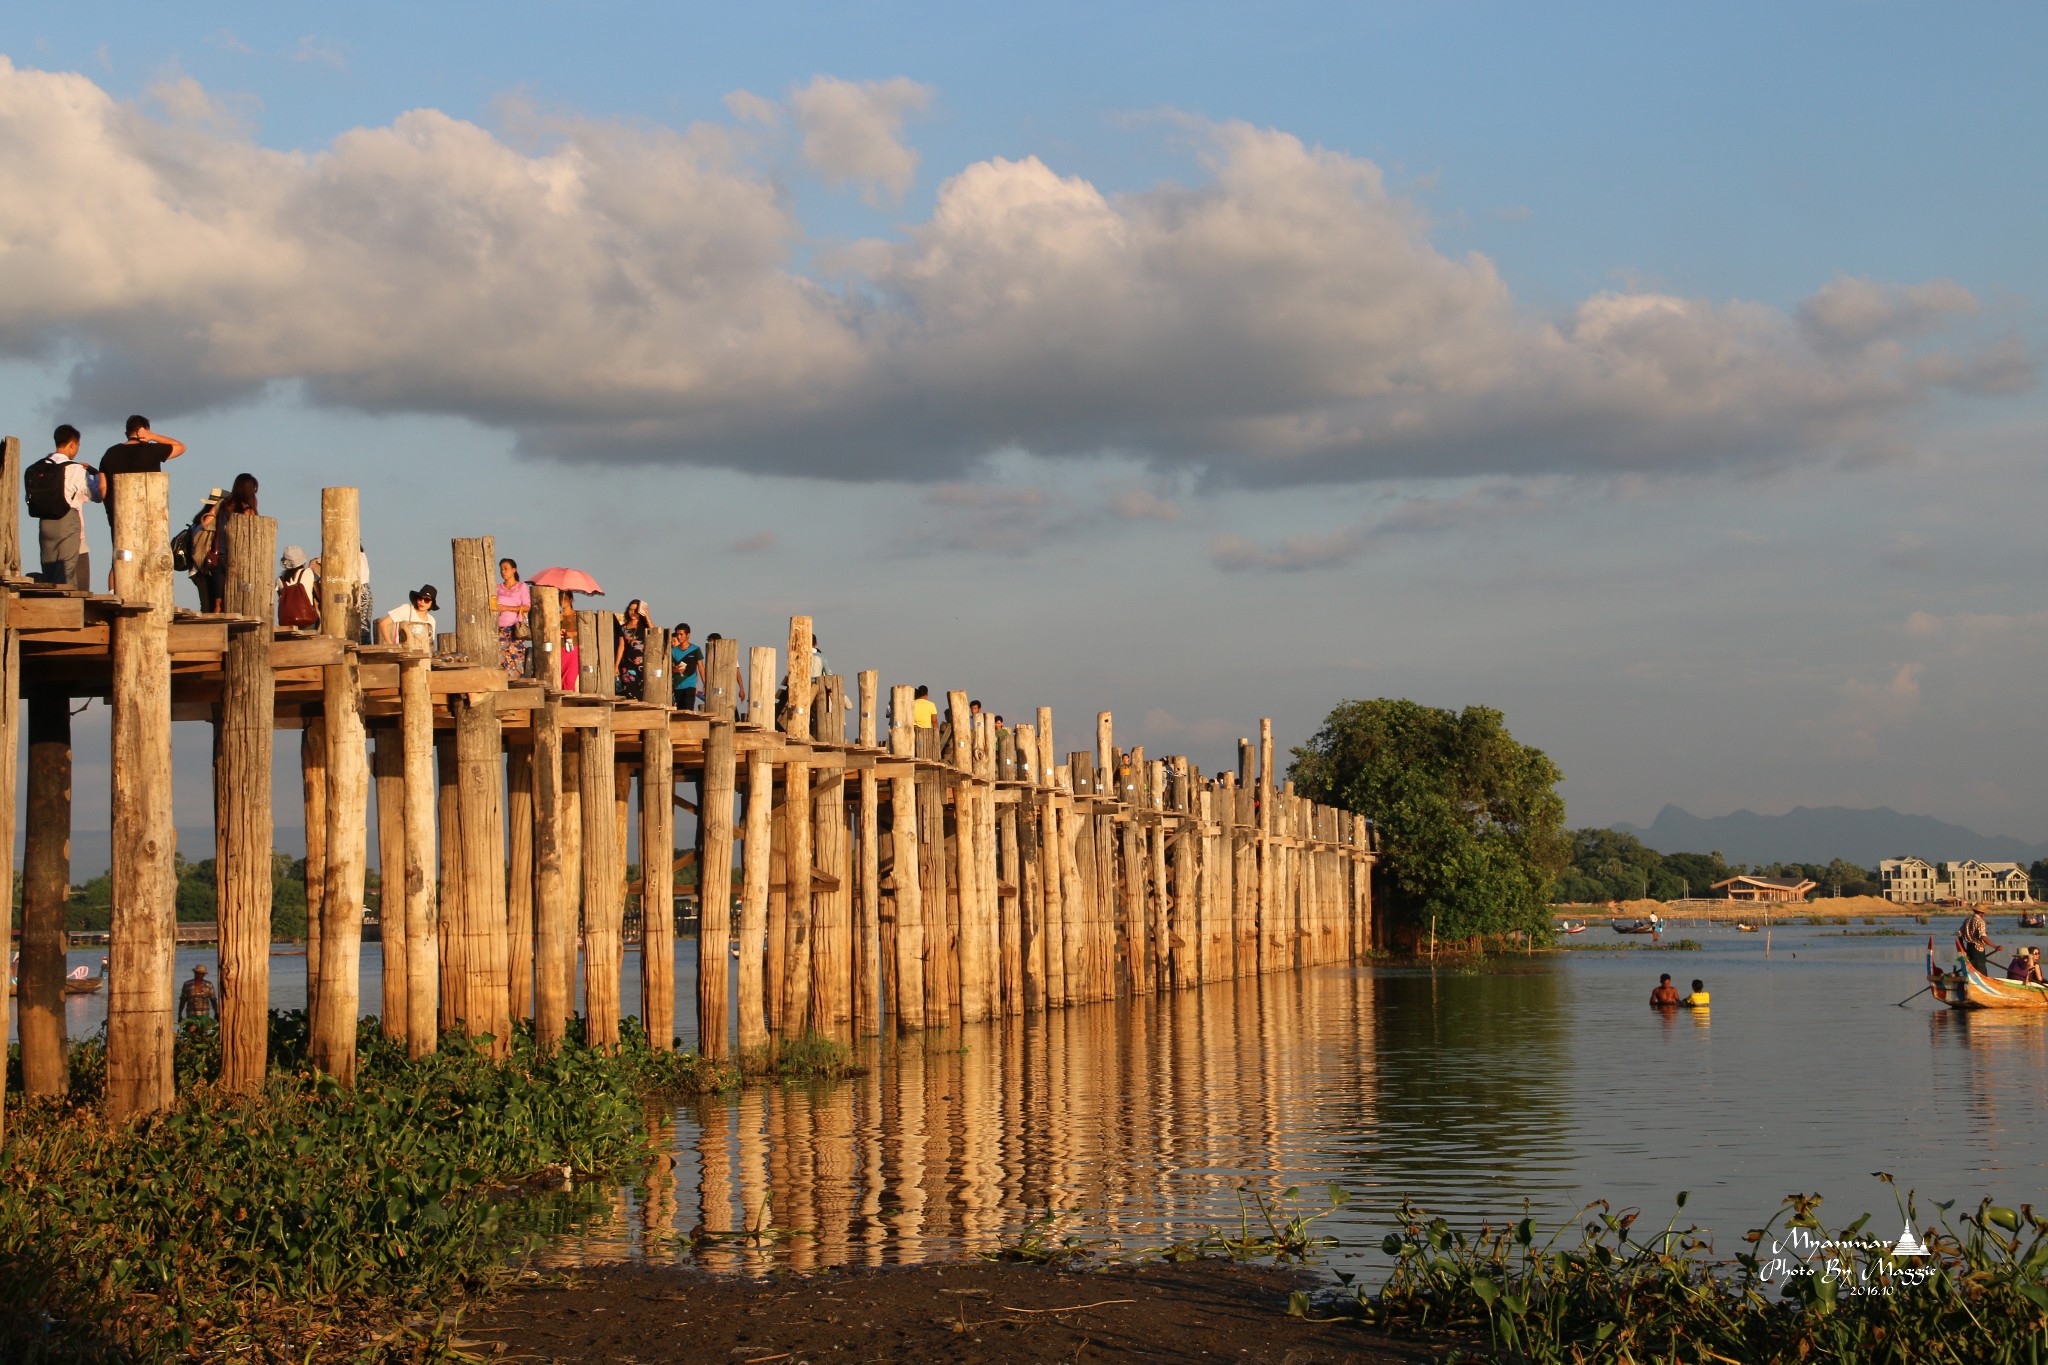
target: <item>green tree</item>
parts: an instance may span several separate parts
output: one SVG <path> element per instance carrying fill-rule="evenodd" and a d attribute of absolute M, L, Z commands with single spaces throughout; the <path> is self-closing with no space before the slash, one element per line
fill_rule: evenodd
<path fill-rule="evenodd" d="M 1460 713 L 1395 699 L 1344 702 L 1332 711 L 1310 744 L 1293 750 L 1289 775 L 1301 795 L 1362 814 L 1377 823 L 1384 850 L 1375 894 L 1394 922 L 1424 934 L 1433 920 L 1438 936 L 1455 939 L 1520 930 L 1540 937 L 1549 934 L 1549 887 L 1566 868 L 1570 846 L 1563 831 L 1564 803 L 1556 788 L 1563 776 L 1543 752 L 1513 740 L 1499 710 L 1470 706 Z"/>

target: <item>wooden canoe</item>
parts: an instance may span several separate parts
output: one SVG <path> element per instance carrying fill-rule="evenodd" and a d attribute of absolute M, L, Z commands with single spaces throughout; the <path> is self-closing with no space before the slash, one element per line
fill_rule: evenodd
<path fill-rule="evenodd" d="M 1657 934 L 1662 926 L 1662 921 L 1651 919 L 1649 920 L 1625 920 L 1612 922 L 1611 926 L 1617 934 Z"/>
<path fill-rule="evenodd" d="M 1933 941 L 1930 937 L 1928 953 L 1928 970 L 1930 989 L 1935 998 L 1957 1010 L 2048 1010 L 2048 986 L 1994 978 L 1980 972 L 1964 959 L 1945 972 L 1934 965 Z"/>
<path fill-rule="evenodd" d="M 64 977 L 64 992 L 68 995 L 83 995 L 97 993 L 105 983 L 105 974 L 84 978 Z"/>

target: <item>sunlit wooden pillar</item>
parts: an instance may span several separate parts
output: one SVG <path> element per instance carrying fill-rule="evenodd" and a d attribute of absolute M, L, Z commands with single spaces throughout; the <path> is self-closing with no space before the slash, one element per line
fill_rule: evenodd
<path fill-rule="evenodd" d="M 454 976 L 462 993 L 455 1013 L 473 1035 L 490 1035 L 490 1056 L 508 1056 L 511 1044 L 502 725 L 496 711 L 496 691 L 451 694 L 449 705 L 454 717 L 458 785 L 457 832 L 461 845 L 459 920 L 448 937 L 462 944 L 462 970 Z M 496 560 L 493 538 L 486 536 L 452 540 L 457 646 L 473 663 L 496 661 L 498 640 L 491 602 Z"/>
<path fill-rule="evenodd" d="M 745 810 L 741 902 L 738 927 L 737 1012 L 738 1046 L 742 1057 L 750 1057 L 766 1047 L 768 1037 L 763 978 L 770 901 L 773 780 L 772 757 L 759 746 L 747 752 L 748 791 Z M 772 729 L 775 651 L 768 647 L 754 647 L 750 652 L 749 688 L 750 718 L 757 730 Z"/>
<path fill-rule="evenodd" d="M 112 785 L 111 821 L 113 898 L 108 995 L 106 1110 L 115 1121 L 167 1109 L 174 1098 L 173 1072 L 176 839 L 173 806 L 169 632 L 173 608 L 173 573 L 168 534 L 168 477 L 160 472 L 113 475 L 115 501 L 113 587 L 127 608 L 112 621 L 111 771 L 120 775 Z"/>
<path fill-rule="evenodd" d="M 808 1013 L 814 1033 L 843 1043 L 851 1039 L 851 849 L 846 819 L 844 769 L 836 765 L 840 755 L 829 747 L 820 755 L 823 759 L 812 799 L 814 883 Z M 831 747 L 843 743 L 843 679 L 837 674 L 822 675 L 813 714 L 813 738 Z"/>
<path fill-rule="evenodd" d="M 416 1059 L 437 1050 L 440 1021 L 439 957 L 440 953 L 439 900 L 436 823 L 438 793 L 430 673 L 430 644 L 424 640 L 411 642 L 416 652 L 398 662 L 403 784 L 404 834 L 402 881 L 406 944 L 405 963 L 408 1055 Z"/>
<path fill-rule="evenodd" d="M 379 941 L 381 974 L 380 1028 L 385 1037 L 402 1041 L 407 1035 L 409 1017 L 406 1000 L 406 926 L 404 914 L 404 861 L 405 821 L 403 736 L 398 723 L 384 723 L 372 729 L 372 776 L 376 797 L 380 889 L 379 894 Z"/>
<path fill-rule="evenodd" d="M 28 752 L 22 869 L 21 936 L 14 989 L 24 1094 L 35 1098 L 62 1095 L 69 1086 L 63 980 L 67 972 L 65 914 L 69 892 L 73 754 L 69 689 L 61 681 L 32 685 L 27 701 Z"/>
<path fill-rule="evenodd" d="M 642 936 L 642 1012 L 651 1045 L 661 1051 L 674 1047 L 676 1006 L 674 885 L 676 772 L 670 718 L 673 689 L 667 630 L 648 628 L 642 699 L 657 708 L 642 731 L 640 813 Z M 730 794 L 726 806 L 727 864 L 730 860 Z M 729 902 L 730 876 L 723 885 Z M 705 879 L 700 866 L 700 894 Z"/>
<path fill-rule="evenodd" d="M 784 731 L 794 741 L 784 765 L 783 874 L 786 902 L 779 1002 L 773 1028 L 783 1038 L 801 1037 L 812 1025 L 809 1014 L 813 911 L 812 874 L 812 814 L 809 763 L 798 755 L 807 752 L 813 685 L 809 672 L 813 653 L 811 617 L 791 617 Z"/>
<path fill-rule="evenodd" d="M 890 746 L 893 763 L 891 782 L 891 876 L 895 919 L 892 1005 L 899 1034 L 925 1026 L 925 913 L 922 892 L 915 745 L 913 687 L 903 685 L 892 688 Z"/>
<path fill-rule="evenodd" d="M 228 576 L 223 606 L 229 614 L 254 618 L 258 626 L 231 630 L 223 660 L 223 687 L 215 743 L 216 909 L 219 933 L 220 1025 L 223 1085 L 246 1093 L 261 1086 L 267 1063 L 273 896 L 272 774 L 274 746 L 274 676 L 271 659 L 275 598 L 276 520 L 255 515 L 236 515 L 226 519 L 222 547 Z"/>
<path fill-rule="evenodd" d="M 852 1024 L 857 1036 L 871 1036 L 880 1033 L 881 966 L 878 780 L 870 765 L 859 770 L 856 849 L 857 883 L 853 907 L 853 983 Z M 877 714 L 879 676 L 876 670 L 864 670 L 857 675 L 858 703 L 858 743 L 865 749 L 874 749 L 878 743 Z"/>
<path fill-rule="evenodd" d="M 620 993 L 623 967 L 622 906 L 618 897 L 623 881 L 623 862 L 617 851 L 615 772 L 616 745 L 609 703 L 578 706 L 579 784 L 582 825 L 585 1042 L 591 1046 L 614 1046 L 619 1041 Z M 614 672 L 602 663 L 609 654 L 607 613 L 579 613 L 579 656 L 600 661 L 595 672 L 584 675 L 598 696 L 613 694 Z"/>

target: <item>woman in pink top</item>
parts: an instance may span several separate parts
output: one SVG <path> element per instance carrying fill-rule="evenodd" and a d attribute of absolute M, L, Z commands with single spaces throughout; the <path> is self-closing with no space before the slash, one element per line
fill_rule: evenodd
<path fill-rule="evenodd" d="M 516 562 L 508 557 L 499 561 L 500 582 L 494 590 L 494 605 L 497 609 L 497 624 L 500 641 L 501 668 L 511 676 L 523 678 L 528 675 L 531 650 L 530 632 L 525 630 L 526 618 L 532 607 L 531 586 L 520 580 Z"/>
<path fill-rule="evenodd" d="M 560 614 L 560 688 L 566 692 L 577 692 L 580 669 L 580 661 L 577 643 L 576 612 L 566 607 Z"/>

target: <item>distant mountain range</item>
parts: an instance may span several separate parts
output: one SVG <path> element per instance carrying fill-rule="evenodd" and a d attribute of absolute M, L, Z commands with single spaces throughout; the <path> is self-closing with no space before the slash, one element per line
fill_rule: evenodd
<path fill-rule="evenodd" d="M 1799 807 L 1781 815 L 1767 816 L 1743 809 L 1718 817 L 1700 817 L 1667 803 L 1648 827 L 1619 823 L 1609 828 L 1636 836 L 1658 852 L 1720 852 L 1730 863 L 1828 862 L 1837 857 L 1872 868 L 1882 859 L 1912 854 L 1933 861 L 1969 858 L 2026 863 L 2048 856 L 2048 841 L 2034 843 L 2008 836 L 1990 836 L 1927 816 L 1904 814 L 1888 808 Z"/>

